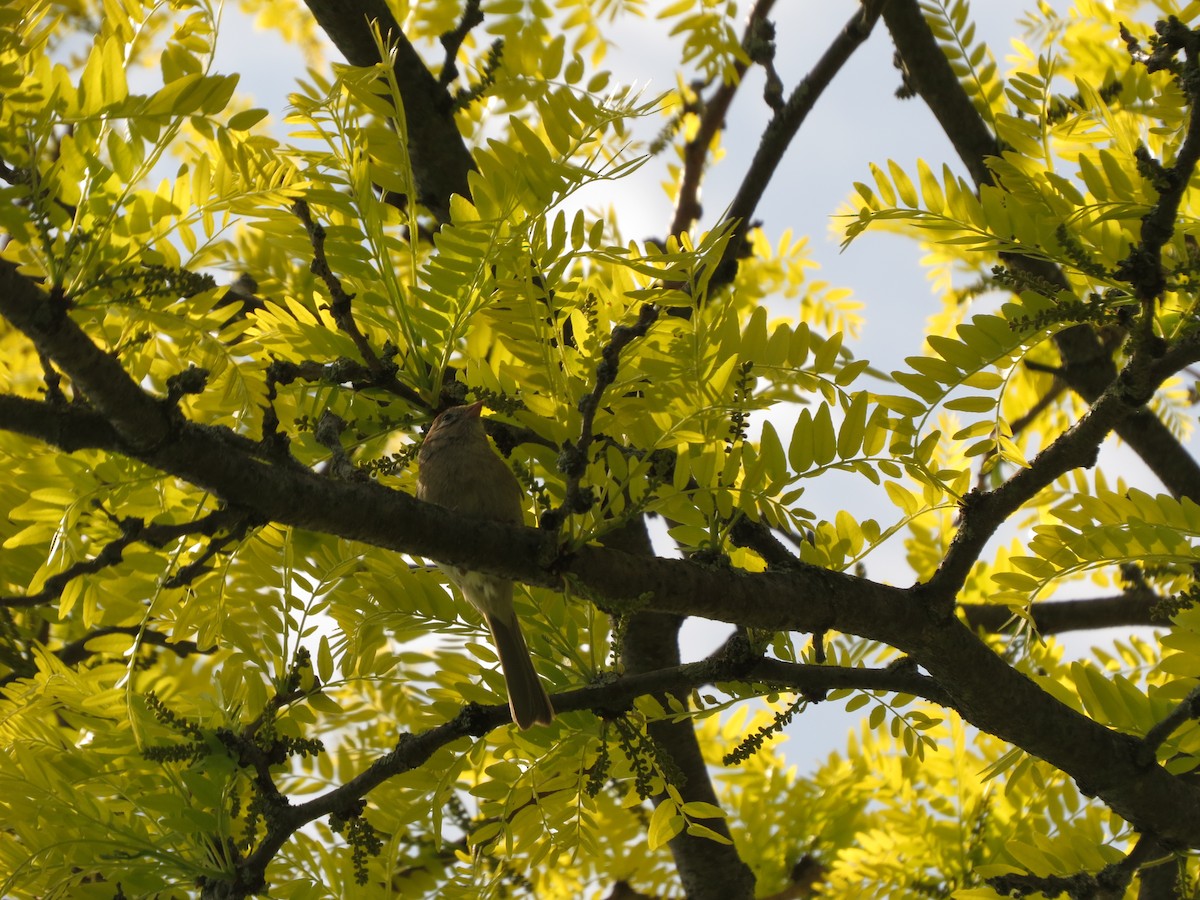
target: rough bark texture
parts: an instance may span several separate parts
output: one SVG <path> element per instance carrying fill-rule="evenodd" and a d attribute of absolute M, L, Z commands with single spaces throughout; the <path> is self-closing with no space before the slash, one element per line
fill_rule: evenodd
<path fill-rule="evenodd" d="M 755 876 L 738 855 L 736 846 L 689 835 L 684 830 L 669 842 L 669 846 L 689 900 L 753 900 Z M 620 651 L 625 674 L 636 675 L 680 665 L 679 630 L 685 618 L 679 615 L 639 612 L 631 615 L 625 629 Z M 701 801 L 720 806 L 691 721 L 650 722 L 646 731 L 684 776 L 684 783 L 675 785 L 686 802 Z M 612 534 L 605 543 L 636 555 L 652 556 L 653 552 L 644 521 L 639 520 Z M 709 819 L 703 823 L 732 842 L 732 835 L 723 819 Z M 674 694 L 678 702 L 688 706 L 687 691 Z M 655 798 L 656 805 L 665 799 L 665 794 Z"/>
<path fill-rule="evenodd" d="M 890 0 L 882 14 L 903 64 L 907 80 L 932 111 L 977 185 L 993 184 L 993 176 L 985 161 L 999 153 L 997 141 L 970 101 L 933 36 L 915 0 Z M 1139 408 L 1117 425 L 1118 436 L 1132 447 L 1175 497 L 1200 497 L 1200 465 L 1151 411 Z M 1058 376 L 1086 401 L 1092 404 L 1118 375 L 1110 352 L 1105 349 L 1092 326 L 1077 325 L 1059 332 L 1054 338 L 1064 362 Z M 1067 290 L 1068 282 L 1058 267 L 1044 260 L 1010 254 L 1004 262 Z"/>
<path fill-rule="evenodd" d="M 319 24 L 349 63 L 363 68 L 381 62 L 370 24 L 376 23 L 387 44 L 395 47 L 393 68 L 402 96 L 411 157 L 420 202 L 441 222 L 449 220 L 449 197 L 455 193 L 469 198 L 467 173 L 475 168 L 473 160 L 455 124 L 452 99 L 447 91 L 434 77 L 406 37 L 383 0 L 305 0 Z"/>

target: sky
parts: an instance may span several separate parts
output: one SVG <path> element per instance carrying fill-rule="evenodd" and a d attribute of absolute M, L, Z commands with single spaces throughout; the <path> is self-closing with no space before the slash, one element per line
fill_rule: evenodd
<path fill-rule="evenodd" d="M 860 47 L 817 105 L 797 136 L 756 214 L 774 244 L 786 228 L 809 237 L 812 257 L 821 267 L 811 277 L 849 288 L 865 306 L 863 334 L 849 348 L 885 371 L 901 366 L 905 356 L 920 353 L 926 320 L 940 306 L 919 263 L 922 252 L 914 241 L 869 231 L 843 251 L 831 218 L 852 195 L 853 181 L 870 181 L 869 165 L 893 159 L 910 172 L 919 156 L 937 169 L 944 162 L 960 175 L 966 173 L 932 116 L 919 100 L 898 100 L 893 94 L 899 83 L 886 30 L 881 22 L 865 45 Z M 240 91 L 254 95 L 254 105 L 269 108 L 278 137 L 285 137 L 286 96 L 305 69 L 300 54 L 273 36 L 256 31 L 232 9 L 227 8 L 218 47 L 217 70 L 242 72 Z M 856 10 L 857 0 L 794 2 L 777 3 L 772 15 L 777 31 L 776 66 L 788 92 L 801 79 Z M 729 115 L 724 141 L 726 159 L 711 169 L 704 187 L 705 226 L 713 225 L 733 196 L 769 113 L 761 99 L 762 76 L 752 72 Z M 643 86 L 646 97 L 673 87 L 675 53 L 664 51 L 667 27 L 651 18 L 615 34 L 617 46 L 604 63 L 617 81 Z M 626 239 L 662 235 L 671 219 L 671 205 L 660 187 L 666 157 L 651 161 L 626 182 L 605 185 L 594 201 L 584 194 L 581 203 L 615 203 Z M 789 758 L 810 762 L 845 745 L 846 732 L 860 719 L 826 703 L 804 713 L 790 729 Z M 843 505 L 861 517 L 868 515 L 881 494 L 859 489 L 862 480 L 824 478 L 804 497 L 804 505 L 829 520 Z M 978 2 L 971 7 L 978 35 L 990 44 L 1003 72 L 1024 3 Z M 895 541 L 867 560 L 870 576 L 905 584 L 903 548 Z M 697 658 L 718 644 L 728 630 L 708 623 L 689 626 L 685 633 L 686 656 Z M 1118 462 L 1125 477 L 1158 489 L 1137 460 L 1118 448 L 1107 447 L 1104 458 Z M 662 120 L 650 121 L 640 136 L 650 139 Z M 782 301 L 773 308 L 781 315 L 789 311 Z M 790 424 L 781 425 L 781 435 L 790 434 Z"/>

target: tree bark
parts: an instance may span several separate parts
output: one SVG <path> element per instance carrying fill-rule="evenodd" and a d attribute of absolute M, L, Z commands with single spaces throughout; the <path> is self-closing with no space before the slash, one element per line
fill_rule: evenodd
<path fill-rule="evenodd" d="M 688 900 L 753 900 L 755 877 L 749 866 L 740 858 L 725 819 L 706 819 L 704 824 L 731 841 L 729 845 L 681 832 L 668 843 Z M 631 615 L 625 629 L 620 651 L 625 674 L 634 675 L 681 664 L 678 637 L 684 616 L 639 611 Z M 700 801 L 720 806 L 697 739 L 694 725 L 688 720 L 651 722 L 647 728 L 648 734 L 670 757 L 686 780 L 676 786 L 685 802 Z M 614 534 L 605 543 L 631 553 L 649 556 L 653 553 L 644 520 L 637 520 Z M 686 707 L 689 700 L 686 693 L 674 698 Z M 656 806 L 667 798 L 665 793 L 653 798 Z M 666 697 L 659 700 L 666 706 Z"/>
<path fill-rule="evenodd" d="M 446 88 L 439 84 L 403 32 L 384 0 L 304 0 L 318 23 L 350 64 L 362 67 L 373 66 L 381 61 L 370 24 L 377 23 L 384 40 L 395 47 L 393 68 L 403 102 L 410 153 L 419 201 L 442 223 L 449 221 L 449 204 L 452 193 L 470 198 L 467 174 L 476 168 L 455 121 L 453 100 Z"/>
<path fill-rule="evenodd" d="M 915 0 L 892 0 L 883 8 L 883 16 L 903 64 L 908 81 L 933 113 L 978 186 L 993 184 L 993 176 L 985 160 L 1000 153 L 998 143 L 960 84 L 928 26 Z M 1153 412 L 1143 408 L 1126 417 L 1116 428 L 1118 435 L 1135 451 L 1175 497 L 1200 497 L 1200 465 Z M 1093 404 L 1117 375 L 1114 361 L 1091 326 L 1076 325 L 1060 331 L 1054 338 L 1064 364 L 1057 375 L 1087 402 Z M 1070 285 L 1059 267 L 1050 262 L 1017 255 L 1005 255 L 1006 264 L 1040 278 L 1067 291 Z"/>

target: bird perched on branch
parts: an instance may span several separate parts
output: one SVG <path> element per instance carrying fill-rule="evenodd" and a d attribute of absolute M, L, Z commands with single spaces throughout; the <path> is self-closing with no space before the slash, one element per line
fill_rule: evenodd
<path fill-rule="evenodd" d="M 447 409 L 435 419 L 418 453 L 417 498 L 467 516 L 517 525 L 522 524 L 523 495 L 515 476 L 489 444 L 480 415 L 482 402 Z M 512 718 L 522 730 L 536 723 L 550 723 L 554 714 L 552 704 L 533 666 L 513 605 L 513 585 L 509 579 L 444 565 L 444 570 L 486 621 L 498 653 L 507 688 Z"/>

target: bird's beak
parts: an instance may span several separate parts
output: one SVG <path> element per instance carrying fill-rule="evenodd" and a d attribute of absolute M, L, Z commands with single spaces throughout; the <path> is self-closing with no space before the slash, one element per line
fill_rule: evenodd
<path fill-rule="evenodd" d="M 470 418 L 479 418 L 483 407 L 484 401 L 480 400 L 466 407 Z"/>

